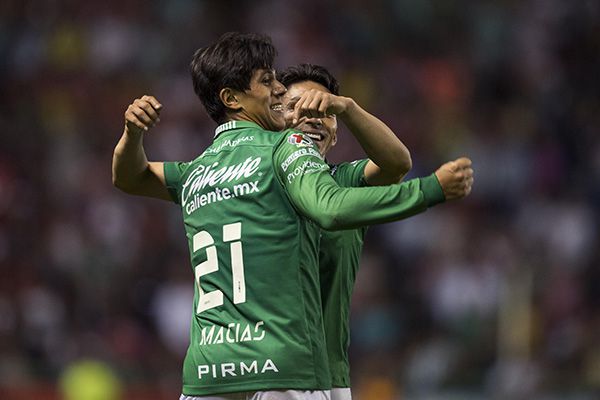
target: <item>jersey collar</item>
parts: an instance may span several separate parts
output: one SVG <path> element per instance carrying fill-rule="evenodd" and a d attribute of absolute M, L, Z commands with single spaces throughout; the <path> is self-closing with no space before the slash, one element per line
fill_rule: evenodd
<path fill-rule="evenodd" d="M 220 125 L 215 129 L 215 133 L 214 138 L 215 139 L 222 133 L 231 130 L 243 128 L 260 128 L 256 123 L 248 121 L 230 120 Z"/>

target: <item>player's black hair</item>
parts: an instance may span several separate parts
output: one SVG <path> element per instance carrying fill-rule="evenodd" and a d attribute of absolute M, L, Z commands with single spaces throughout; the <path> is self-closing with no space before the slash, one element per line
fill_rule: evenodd
<path fill-rule="evenodd" d="M 279 72 L 277 78 L 283 85 L 287 87 L 292 84 L 305 81 L 313 81 L 322 85 L 335 95 L 339 95 L 339 84 L 336 78 L 324 67 L 317 65 L 303 63 L 298 65 L 289 67 L 283 71 Z"/>
<path fill-rule="evenodd" d="M 277 53 L 272 43 L 271 38 L 265 35 L 251 33 L 245 34 L 234 32 L 229 32 L 224 34 L 212 45 L 199 49 L 194 53 L 190 68 L 195 92 L 200 99 L 210 117 L 218 123 L 225 123 L 226 113 L 226 108 L 220 99 L 219 94 L 222 89 L 226 87 L 242 91 L 249 90 L 252 75 L 258 69 L 273 69 L 274 59 Z"/>

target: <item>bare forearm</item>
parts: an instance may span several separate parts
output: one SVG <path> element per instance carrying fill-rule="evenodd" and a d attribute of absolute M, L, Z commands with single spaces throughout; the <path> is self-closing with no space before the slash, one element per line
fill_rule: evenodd
<path fill-rule="evenodd" d="M 359 142 L 361 146 L 372 161 L 381 169 L 383 173 L 390 176 L 394 176 L 400 179 L 411 169 L 412 163 L 409 150 L 407 148 L 387 125 L 377 118 L 363 109 L 355 102 L 349 98 L 349 103 L 345 112 L 338 115 L 339 116 Z"/>
<path fill-rule="evenodd" d="M 172 200 L 166 186 L 163 162 L 148 162 L 143 145 L 143 137 L 159 120 L 159 114 L 162 106 L 154 96 L 144 95 L 129 105 L 125 113 L 125 127 L 122 135 L 114 150 L 112 164 L 112 179 L 115 186 L 127 193 L 167 200 Z"/>
<path fill-rule="evenodd" d="M 140 181 L 143 175 L 148 169 L 148 161 L 143 146 L 143 133 L 134 133 L 125 128 L 123 134 L 116 146 L 113 154 L 112 167 L 112 174 L 113 184 L 117 187 L 125 191 L 136 186 L 136 181 Z"/>
<path fill-rule="evenodd" d="M 367 154 L 370 160 L 365 169 L 365 179 L 369 185 L 387 185 L 399 182 L 412 166 L 410 154 L 406 147 L 391 130 L 386 124 L 360 107 L 354 100 L 348 97 L 338 96 L 316 89 L 312 89 L 304 92 L 294 106 L 293 123 L 300 121 L 300 117 L 315 118 L 325 115 L 335 114 L 342 120 L 351 131 Z"/>

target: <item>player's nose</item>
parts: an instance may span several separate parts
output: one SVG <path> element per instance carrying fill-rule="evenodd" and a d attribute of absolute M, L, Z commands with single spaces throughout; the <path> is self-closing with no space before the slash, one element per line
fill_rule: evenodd
<path fill-rule="evenodd" d="M 273 87 L 273 94 L 277 96 L 280 96 L 284 94 L 287 90 L 285 86 L 280 82 L 277 80 L 275 80 Z"/>
<path fill-rule="evenodd" d="M 316 118 L 312 117 L 314 118 L 308 118 L 306 122 L 308 124 L 316 128 L 321 128 L 323 124 L 322 119 L 320 118 Z"/>

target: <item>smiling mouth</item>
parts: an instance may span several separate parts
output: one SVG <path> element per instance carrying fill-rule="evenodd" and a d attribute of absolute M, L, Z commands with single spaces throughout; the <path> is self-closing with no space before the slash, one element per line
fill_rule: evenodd
<path fill-rule="evenodd" d="M 283 112 L 283 104 L 279 103 L 280 104 L 275 104 L 270 107 L 272 111 L 279 112 Z"/>
<path fill-rule="evenodd" d="M 304 131 L 305 134 L 314 141 L 320 142 L 321 141 L 324 139 L 324 135 L 319 133 L 311 132 Z"/>

